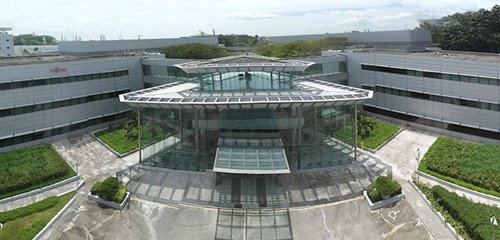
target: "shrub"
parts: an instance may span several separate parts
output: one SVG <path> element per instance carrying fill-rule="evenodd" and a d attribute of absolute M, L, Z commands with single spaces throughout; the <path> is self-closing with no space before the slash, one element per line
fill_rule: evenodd
<path fill-rule="evenodd" d="M 94 192 L 93 194 L 97 195 L 102 198 L 106 200 L 111 201 L 113 200 L 113 196 L 115 195 L 119 188 L 119 182 L 117 178 L 113 177 L 108 177 L 108 178 L 103 181 L 104 182 L 96 183 L 93 188 Z"/>
<path fill-rule="evenodd" d="M 460 197 L 458 194 L 448 191 L 442 187 L 437 185 L 432 188 L 432 192 L 439 205 L 443 207 L 454 219 L 463 224 L 465 230 L 472 239 L 489 239 L 491 236 L 491 224 L 489 221 L 490 217 L 495 215 L 500 216 L 500 208 L 479 203 L 475 203 L 464 197 Z"/>
<path fill-rule="evenodd" d="M 34 213 L 40 212 L 50 208 L 54 206 L 59 202 L 59 198 L 55 196 L 51 196 L 51 197 L 45 199 L 37 203 L 33 204 L 20 208 L 19 208 L 4 212 L 0 212 L 0 223 L 4 223 L 10 221 L 33 214 Z"/>
<path fill-rule="evenodd" d="M 122 203 L 126 196 L 127 190 L 126 186 L 121 185 L 119 188 L 119 189 L 113 197 L 113 201 L 118 203 Z"/>
<path fill-rule="evenodd" d="M 379 176 L 376 180 L 374 185 L 377 190 L 380 194 L 382 198 L 384 198 L 392 196 L 397 195 L 396 191 L 397 193 L 399 183 L 396 182 L 385 176 Z M 400 185 L 399 188 L 401 188 Z"/>
<path fill-rule="evenodd" d="M 126 186 L 120 185 L 120 184 L 117 178 L 113 177 L 109 177 L 102 182 L 98 182 L 93 186 L 91 190 L 91 194 L 96 195 L 104 199 L 109 201 L 113 201 L 119 203 L 123 202 L 124 197 L 125 199 L 127 188 L 126 190 Z"/>
<path fill-rule="evenodd" d="M 368 191 L 368 195 L 372 203 L 376 202 L 381 200 L 381 197 L 379 192 L 375 189 L 371 191 Z"/>

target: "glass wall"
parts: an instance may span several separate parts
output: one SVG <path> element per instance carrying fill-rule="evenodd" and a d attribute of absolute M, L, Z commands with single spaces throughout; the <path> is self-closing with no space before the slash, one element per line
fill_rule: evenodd
<path fill-rule="evenodd" d="M 268 90 L 291 89 L 293 88 L 292 82 L 293 78 L 293 74 L 289 73 L 277 72 L 231 72 L 229 73 L 216 73 L 203 75 L 202 78 L 201 90 L 210 91 L 239 90 L 237 91 L 260 90 Z"/>
<path fill-rule="evenodd" d="M 319 168 L 347 164 L 353 162 L 352 133 L 353 120 L 352 115 L 352 106 L 343 106 L 342 107 L 312 108 L 249 109 L 229 110 L 180 110 L 146 109 L 142 111 L 141 120 L 142 124 L 149 129 L 154 128 L 165 134 L 162 140 L 144 147 L 143 153 L 144 165 L 195 171 L 204 171 L 213 167 L 219 139 L 229 136 L 233 138 L 265 138 L 271 136 L 277 136 L 281 138 L 288 161 L 291 170 Z"/>

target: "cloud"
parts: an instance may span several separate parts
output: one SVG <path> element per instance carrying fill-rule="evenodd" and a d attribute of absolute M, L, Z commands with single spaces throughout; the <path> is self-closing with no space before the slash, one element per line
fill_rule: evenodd
<path fill-rule="evenodd" d="M 253 19 L 266 19 L 277 18 L 277 15 L 272 13 L 264 12 L 241 11 L 240 11 L 236 11 L 226 14 L 224 14 L 224 17 L 234 19 L 246 19 L 244 20 Z"/>

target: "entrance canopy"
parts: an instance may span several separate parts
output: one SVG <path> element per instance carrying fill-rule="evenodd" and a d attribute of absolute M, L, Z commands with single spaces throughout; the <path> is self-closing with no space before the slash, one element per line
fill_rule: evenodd
<path fill-rule="evenodd" d="M 290 171 L 282 141 L 278 134 L 244 134 L 222 136 L 219 140 L 214 166 L 213 172 L 240 174 L 277 174 L 290 173 Z"/>

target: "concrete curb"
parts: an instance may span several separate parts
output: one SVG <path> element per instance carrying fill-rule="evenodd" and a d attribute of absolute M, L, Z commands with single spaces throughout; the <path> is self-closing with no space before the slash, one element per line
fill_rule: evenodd
<path fill-rule="evenodd" d="M 22 193 L 14 196 L 3 199 L 0 200 L 0 204 L 3 204 L 14 201 L 31 196 L 37 194 L 54 189 L 61 186 L 71 183 L 78 180 L 81 177 L 77 176 L 73 176 L 73 177 L 63 180 L 51 185 L 43 187 L 43 188 L 36 189 L 29 192 Z"/>
<path fill-rule="evenodd" d="M 407 182 L 424 201 L 424 202 L 440 220 L 452 234 L 457 240 L 462 240 L 463 238 L 459 235 L 457 233 L 455 229 L 448 223 L 446 221 L 442 215 L 441 214 L 441 213 L 434 209 L 429 201 L 426 197 L 411 180 L 408 179 Z M 424 227 L 425 225 L 428 230 L 428 228 L 424 223 Z M 431 233 L 432 234 L 430 230 L 429 233 Z M 414 211 L 416 211 L 415 208 Z"/>
<path fill-rule="evenodd" d="M 379 202 L 372 203 L 370 199 L 366 190 L 364 192 L 363 190 L 363 195 L 366 201 L 368 202 L 370 210 L 372 210 L 372 211 L 386 206 L 397 202 L 405 198 L 405 194 L 403 191 L 402 193 L 392 197 L 378 201 Z"/>
<path fill-rule="evenodd" d="M 500 205 L 500 198 L 486 194 L 474 191 L 464 187 L 451 183 L 422 172 L 416 169 L 415 174 L 428 180 L 434 181 L 438 183 L 454 189 L 462 191 L 480 198 L 482 198 L 496 202 L 499 207 Z"/>
<path fill-rule="evenodd" d="M 76 200 L 77 194 L 75 194 L 69 202 L 52 218 L 49 222 L 33 239 L 36 240 L 40 239 L 52 226 L 71 206 Z M 56 196 L 60 196 L 72 191 L 78 190 L 85 184 L 85 180 L 83 180 L 77 187 L 76 189 L 65 192 L 58 195 Z"/>

